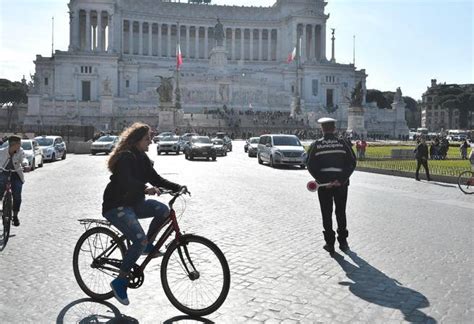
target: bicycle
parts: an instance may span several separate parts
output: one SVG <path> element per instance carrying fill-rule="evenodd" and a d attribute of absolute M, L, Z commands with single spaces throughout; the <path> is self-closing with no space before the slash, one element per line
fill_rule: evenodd
<path fill-rule="evenodd" d="M 465 194 L 474 194 L 474 172 L 468 170 L 463 172 L 458 176 L 458 185 L 461 191 Z"/>
<path fill-rule="evenodd" d="M 0 171 L 7 173 L 7 180 L 2 203 L 2 221 L 3 231 L 1 243 L 1 250 L 4 250 L 8 242 L 10 231 L 11 224 L 12 220 L 12 213 L 13 199 L 11 187 L 11 173 L 15 170 L 8 170 L 0 167 Z"/>
<path fill-rule="evenodd" d="M 151 252 L 140 265 L 135 264 L 129 275 L 129 288 L 135 289 L 140 287 L 144 281 L 144 270 L 152 259 L 159 256 L 163 257 L 160 271 L 161 281 L 165 294 L 171 303 L 180 311 L 191 316 L 204 316 L 213 313 L 224 303 L 230 288 L 230 271 L 226 258 L 219 248 L 211 241 L 203 237 L 192 234 L 182 234 L 173 205 L 177 198 L 187 193 L 185 188 L 178 193 L 174 193 L 168 190 L 162 190 L 162 194 L 169 194 L 174 197 L 168 203 L 170 211 L 169 216 L 157 231 L 159 233 L 162 229 L 166 228 Z M 81 219 L 80 223 L 86 226 L 86 231 L 79 239 L 75 247 L 73 257 L 73 268 L 75 277 L 81 289 L 89 296 L 94 299 L 104 301 L 114 296 L 109 284 L 111 280 L 117 277 L 127 247 L 130 243 L 123 234 L 111 229 L 111 225 L 107 220 Z M 166 249 L 164 255 L 160 253 L 160 248 L 165 245 Z M 171 242 L 165 244 L 174 232 L 175 236 Z M 98 225 L 91 228 L 92 224 Z"/>

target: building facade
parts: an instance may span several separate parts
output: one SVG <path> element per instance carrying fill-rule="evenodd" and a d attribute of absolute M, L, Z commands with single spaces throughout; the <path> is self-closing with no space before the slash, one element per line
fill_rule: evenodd
<path fill-rule="evenodd" d="M 436 79 L 431 79 L 431 87 L 427 87 L 427 91 L 422 95 L 421 116 L 421 127 L 426 128 L 431 132 L 439 132 L 443 130 L 467 128 L 465 127 L 461 127 L 461 120 L 462 116 L 459 109 L 449 109 L 439 104 L 439 97 L 447 93 L 461 90 L 474 96 L 474 84 L 464 84 L 460 85 L 456 84 L 438 84 Z M 469 130 L 470 129 L 474 128 L 474 115 L 471 110 L 464 118 L 468 118 L 465 124 Z"/>
<path fill-rule="evenodd" d="M 352 89 L 360 80 L 365 91 L 366 70 L 358 70 L 351 64 L 336 63 L 333 33 L 331 57 L 327 58 L 327 27 L 329 15 L 325 13 L 326 2 L 322 0 L 278 0 L 270 7 L 223 6 L 173 2 L 162 0 L 71 0 L 68 5 L 70 16 L 70 43 L 67 51 L 56 51 L 52 57 L 36 56 L 35 88 L 30 92 L 28 112 L 25 124 L 42 125 L 57 124 L 80 125 L 93 125 L 98 129 L 119 128 L 123 124 L 140 119 L 155 126 L 158 122 L 159 97 L 156 90 L 159 85 L 159 77 L 179 76 L 180 102 L 184 113 L 194 113 L 226 107 L 238 110 L 289 111 L 295 96 L 300 95 L 302 112 L 315 116 L 332 116 L 339 120 L 339 127 L 347 128 L 347 113 Z M 184 62 L 178 76 L 176 70 L 176 50 L 179 43 Z M 288 63 L 286 58 L 299 43 L 299 60 Z M 217 44 L 217 39 L 223 39 L 222 44 Z"/>

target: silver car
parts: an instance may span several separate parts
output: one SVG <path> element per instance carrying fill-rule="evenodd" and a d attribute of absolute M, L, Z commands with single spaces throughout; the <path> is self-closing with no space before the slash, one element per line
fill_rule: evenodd
<path fill-rule="evenodd" d="M 91 148 L 90 149 L 91 154 L 94 155 L 98 153 L 102 153 L 109 154 L 116 146 L 119 141 L 119 137 L 117 136 L 110 135 L 106 135 L 99 138 L 91 144 Z"/>
<path fill-rule="evenodd" d="M 257 152 L 258 163 L 262 165 L 265 161 L 272 167 L 279 165 L 299 165 L 303 170 L 306 166 L 306 153 L 304 148 L 297 136 L 293 135 L 273 134 L 269 134 L 260 136 Z"/>
<path fill-rule="evenodd" d="M 60 158 L 63 160 L 66 159 L 67 150 L 66 148 L 66 144 L 60 136 L 39 136 L 35 138 L 41 149 L 44 161 L 54 161 Z"/>
<path fill-rule="evenodd" d="M 171 152 L 177 154 L 177 156 L 180 152 L 179 143 L 179 136 L 167 136 L 169 137 L 165 137 L 161 138 L 157 144 L 157 153 L 159 156 L 162 152 L 163 153 L 167 154 Z"/>
<path fill-rule="evenodd" d="M 257 155 L 258 145 L 260 137 L 253 137 L 249 139 L 248 140 L 248 144 L 247 149 L 248 157 L 256 157 Z"/>
<path fill-rule="evenodd" d="M 23 140 L 22 138 L 21 142 L 21 146 L 24 152 L 26 160 L 28 161 L 28 167 L 29 165 L 31 171 L 35 170 L 36 167 L 43 167 L 43 160 L 42 151 L 39 146 L 36 140 Z"/>

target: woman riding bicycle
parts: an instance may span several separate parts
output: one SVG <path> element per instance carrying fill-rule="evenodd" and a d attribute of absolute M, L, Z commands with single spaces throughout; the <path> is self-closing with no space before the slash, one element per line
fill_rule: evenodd
<path fill-rule="evenodd" d="M 141 254 L 148 254 L 152 249 L 157 230 L 169 215 L 169 209 L 166 205 L 155 200 L 146 200 L 145 195 L 161 194 L 157 187 L 162 187 L 174 191 L 178 191 L 183 187 L 167 180 L 158 175 L 146 153 L 151 142 L 150 128 L 147 124 L 135 123 L 121 134 L 121 140 L 112 153 L 108 161 L 108 167 L 112 174 L 103 195 L 103 216 L 125 235 L 132 243 L 123 260 L 118 277 L 111 282 L 111 287 L 117 300 L 124 305 L 128 305 L 127 289 L 129 281 L 127 276 Z M 153 218 L 146 236 L 137 219 L 141 218 Z M 154 187 L 146 187 L 148 182 Z"/>

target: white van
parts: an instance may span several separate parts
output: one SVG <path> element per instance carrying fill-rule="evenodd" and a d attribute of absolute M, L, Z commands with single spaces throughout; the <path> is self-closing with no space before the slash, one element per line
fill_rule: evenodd
<path fill-rule="evenodd" d="M 299 165 L 303 170 L 306 166 L 306 153 L 304 148 L 297 136 L 293 135 L 275 134 L 261 135 L 260 138 L 257 150 L 257 157 L 259 165 L 264 163 L 262 162 L 268 162 L 272 168 L 278 165 Z"/>

